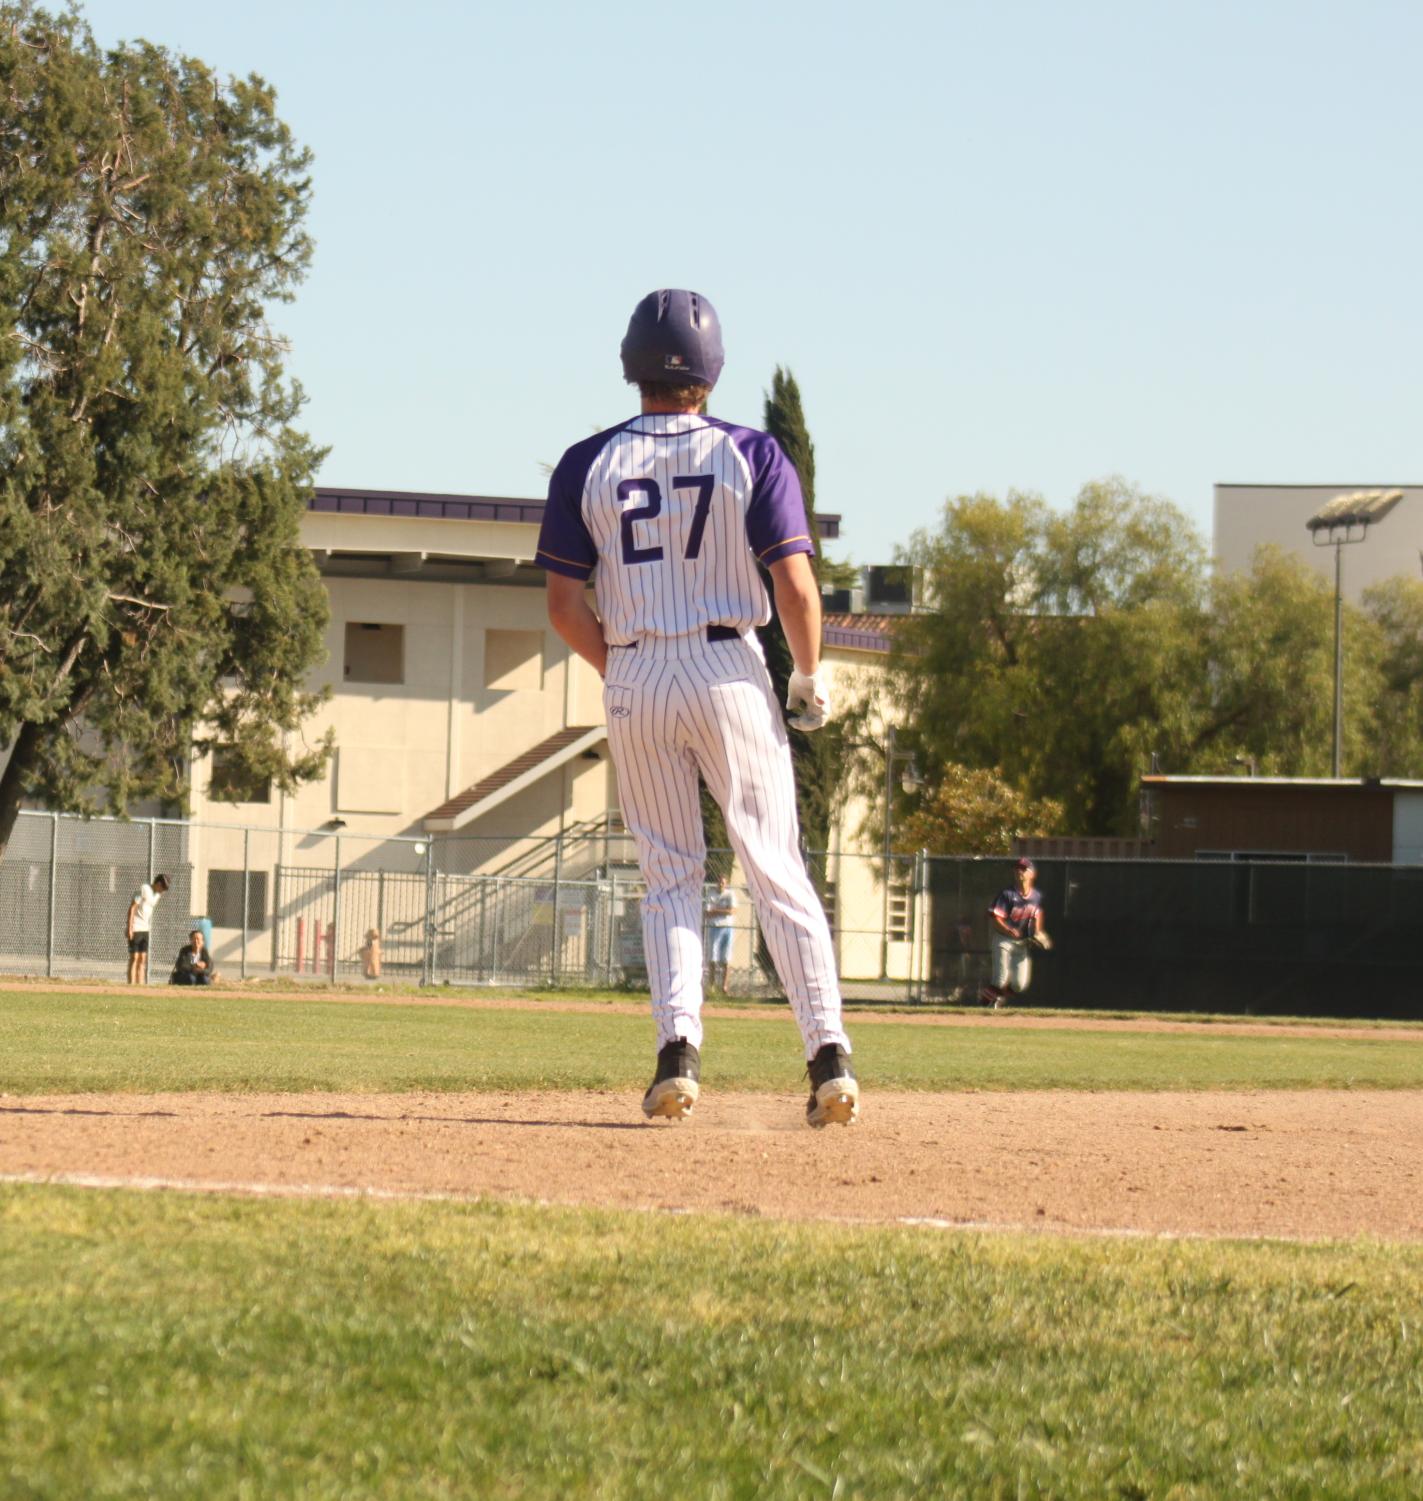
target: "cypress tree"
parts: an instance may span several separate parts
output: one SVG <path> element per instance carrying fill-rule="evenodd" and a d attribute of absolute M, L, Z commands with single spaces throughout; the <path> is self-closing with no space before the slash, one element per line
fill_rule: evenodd
<path fill-rule="evenodd" d="M 809 534 L 816 551 L 811 560 L 818 577 L 821 563 L 815 513 L 815 467 L 814 446 L 807 428 L 798 384 L 790 370 L 777 366 L 764 405 L 764 429 L 775 437 L 798 473 L 805 501 Z M 809 734 L 789 732 L 796 778 L 798 812 L 803 842 L 811 850 L 825 850 L 828 839 L 836 776 L 833 731 L 823 730 Z M 778 619 L 773 619 L 772 627 L 763 634 L 765 655 L 779 703 L 784 703 L 793 661 Z"/>

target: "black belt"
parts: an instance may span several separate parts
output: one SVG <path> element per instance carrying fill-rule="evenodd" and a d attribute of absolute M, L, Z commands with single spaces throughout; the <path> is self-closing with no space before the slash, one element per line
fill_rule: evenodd
<path fill-rule="evenodd" d="M 713 643 L 738 640 L 742 638 L 743 632 L 737 628 L 724 625 L 708 625 L 705 630 L 705 635 L 708 642 Z M 639 643 L 635 641 L 626 643 L 608 643 L 609 649 L 634 649 Z"/>

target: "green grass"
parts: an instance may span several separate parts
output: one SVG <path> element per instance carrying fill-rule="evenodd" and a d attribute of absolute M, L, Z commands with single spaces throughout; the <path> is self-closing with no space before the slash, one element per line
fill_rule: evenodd
<path fill-rule="evenodd" d="M 996 1497 L 1111 1498 L 1416 1498 L 1423 1490 L 1423 1249 L 1379 1246 L 1075 1241 L 495 1206 L 337 1204 L 0 1188 L 0 1487 L 9 1501 L 37 1498 L 609 1498 Z"/>
<path fill-rule="evenodd" d="M 554 1009 L 506 1010 L 262 998 L 213 998 L 164 990 L 126 994 L 21 992 L 0 992 L 0 1092 L 227 1090 L 502 1090 L 520 1088 L 634 1088 L 644 1086 L 654 1047 L 650 1018 L 615 1013 L 572 1014 Z M 991 1028 L 943 1029 L 861 1019 L 853 1031 L 861 1073 L 870 1087 L 928 1090 L 1313 1088 L 1423 1088 L 1423 1040 L 1325 1037 L 1289 1030 L 1263 1037 L 1224 1034 Z M 711 1019 L 704 1051 L 704 1080 L 715 1087 L 767 1090 L 799 1087 L 800 1043 L 788 1011 L 776 1016 Z"/>
<path fill-rule="evenodd" d="M 648 1007 L 649 992 L 630 987 L 607 988 L 572 984 L 498 987 L 443 981 L 432 987 L 405 981 L 366 982 L 352 978 L 338 982 L 280 975 L 230 982 L 247 995 L 282 996 L 316 999 L 333 996 L 429 1000 L 434 997 L 479 1000 L 493 997 L 543 1001 L 556 1008 L 561 1002 Z M 1118 1009 L 1098 1010 L 1064 1007 L 1038 1007 L 1029 1002 L 1012 1008 L 1014 1016 L 1086 1019 L 1105 1023 L 1138 1020 L 1187 1023 L 1202 1027 L 1247 1023 L 1255 1027 L 1300 1029 L 1345 1027 L 1352 1031 L 1380 1030 L 1417 1032 L 1423 1041 L 1423 1020 L 1397 1017 L 1261 1015 L 1238 1012 L 1180 1011 Z M 983 1016 L 983 1009 L 977 1003 L 916 1002 L 903 999 L 845 1000 L 845 1011 L 852 1017 L 951 1015 Z M 783 1006 L 785 1000 L 733 995 L 711 997 L 715 1009 L 765 1013 Z M 4 976 L 5 986 L 21 991 L 51 984 L 44 976 Z M 91 986 L 112 989 L 113 980 L 68 981 L 81 991 Z"/>

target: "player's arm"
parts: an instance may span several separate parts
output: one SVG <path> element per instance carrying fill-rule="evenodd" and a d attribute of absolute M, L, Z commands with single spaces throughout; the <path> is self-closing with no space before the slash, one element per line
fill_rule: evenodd
<path fill-rule="evenodd" d="M 988 914 L 999 931 L 1011 938 L 1017 940 L 1020 936 L 1008 922 L 1006 916 L 1000 905 L 996 904 L 988 910 Z"/>
<path fill-rule="evenodd" d="M 131 901 L 126 920 L 126 938 L 131 941 L 134 935 L 134 922 L 138 907 L 138 901 L 135 899 Z"/>
<path fill-rule="evenodd" d="M 820 598 L 812 561 L 813 547 L 798 475 L 775 439 L 763 434 L 753 444 L 750 458 L 755 479 L 752 497 L 746 513 L 747 539 L 756 558 L 769 570 L 778 614 L 795 665 L 787 686 L 786 708 L 792 711 L 788 724 L 805 733 L 823 727 L 831 710 L 828 684 L 820 669 L 821 631 Z"/>
<path fill-rule="evenodd" d="M 584 580 L 549 571 L 546 575 L 546 598 L 549 620 L 556 632 L 571 649 L 590 663 L 601 676 L 606 673 L 607 647 L 601 624 L 588 602 L 586 584 Z"/>
<path fill-rule="evenodd" d="M 777 611 L 790 649 L 796 670 L 808 677 L 813 677 L 820 663 L 822 618 L 819 588 L 808 553 L 797 552 L 769 564 Z"/>
<path fill-rule="evenodd" d="M 809 733 L 822 727 L 830 714 L 830 694 L 828 682 L 820 668 L 821 610 L 818 586 L 808 555 L 803 552 L 794 552 L 769 564 L 779 616 L 795 667 L 788 680 L 786 708 L 792 711 L 788 722 L 795 729 Z"/>

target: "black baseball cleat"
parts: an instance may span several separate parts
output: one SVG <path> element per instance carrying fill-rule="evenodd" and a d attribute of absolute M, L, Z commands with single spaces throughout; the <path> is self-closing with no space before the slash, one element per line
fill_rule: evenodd
<path fill-rule="evenodd" d="M 816 1129 L 831 1123 L 850 1125 L 857 1121 L 859 1113 L 859 1087 L 851 1067 L 849 1053 L 836 1044 L 825 1044 L 808 1064 L 811 1092 L 806 1108 L 807 1124 Z"/>
<path fill-rule="evenodd" d="M 659 1116 L 681 1120 L 690 1113 L 699 1095 L 700 1058 L 698 1049 L 688 1041 L 678 1040 L 666 1045 L 659 1051 L 655 1076 L 644 1097 L 642 1104 L 643 1113 L 649 1120 Z"/>

